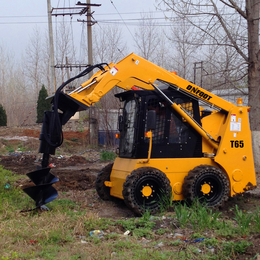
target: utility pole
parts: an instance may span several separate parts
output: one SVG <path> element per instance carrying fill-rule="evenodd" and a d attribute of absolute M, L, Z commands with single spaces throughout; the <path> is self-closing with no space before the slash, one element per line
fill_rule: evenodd
<path fill-rule="evenodd" d="M 70 78 L 69 69 L 68 65 L 69 65 L 68 61 L 68 57 L 66 55 L 66 63 L 67 69 L 66 67 L 67 73 L 67 80 L 71 79 Z"/>
<path fill-rule="evenodd" d="M 79 0 L 76 5 L 77 7 L 52 8 L 52 15 L 54 16 L 77 15 L 81 15 L 86 14 L 87 18 L 87 21 L 83 20 L 76 20 L 79 22 L 83 22 L 83 23 L 87 22 L 88 50 L 88 65 L 82 64 L 68 64 L 68 60 L 66 58 L 66 62 L 65 66 L 64 64 L 55 65 L 55 68 L 67 68 L 67 75 L 69 75 L 68 69 L 70 68 L 77 67 L 81 68 L 82 67 L 88 67 L 89 65 L 93 65 L 93 61 L 92 40 L 92 30 L 91 26 L 97 22 L 91 20 L 92 16 L 91 10 L 91 6 L 102 6 L 99 4 L 92 4 L 91 5 L 90 0 L 86 0 L 86 3 L 81 3 Z M 98 138 L 97 135 L 98 130 L 97 129 L 97 121 L 93 115 L 91 114 L 95 111 L 92 112 L 90 108 L 89 111 L 89 118 L 90 140 L 90 144 L 95 145 L 97 145 Z M 89 78 L 93 76 L 93 72 L 88 73 L 89 77 Z"/>
<path fill-rule="evenodd" d="M 89 6 L 87 13 L 87 32 L 88 48 L 88 63 L 89 65 L 93 65 L 93 56 L 92 39 L 92 32 L 91 15 L 91 9 L 90 0 L 86 0 L 88 1 L 86 2 Z M 89 74 L 89 78 L 93 76 L 93 72 L 92 70 Z"/>
<path fill-rule="evenodd" d="M 54 51 L 53 36 L 52 19 L 52 15 L 51 0 L 47 0 L 48 15 L 48 19 L 49 37 L 49 45 L 50 61 L 51 65 L 50 63 L 51 78 L 50 82 L 51 88 L 50 86 L 51 93 L 49 94 L 52 94 L 56 92 L 56 81 L 55 72 Z"/>
<path fill-rule="evenodd" d="M 201 74 L 200 76 L 201 78 L 200 87 L 202 87 L 203 81 L 202 76 L 203 78 L 203 61 L 199 62 L 194 62 L 194 84 L 196 84 L 196 73 L 197 69 L 200 69 Z M 197 67 L 197 65 L 199 65 L 200 63 L 200 67 Z"/>

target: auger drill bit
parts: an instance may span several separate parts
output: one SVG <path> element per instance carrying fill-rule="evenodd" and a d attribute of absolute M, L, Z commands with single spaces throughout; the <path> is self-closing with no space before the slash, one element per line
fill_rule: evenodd
<path fill-rule="evenodd" d="M 57 191 L 52 185 L 60 180 L 50 173 L 51 168 L 47 166 L 49 166 L 49 158 L 50 154 L 55 154 L 55 147 L 49 144 L 48 140 L 45 139 L 49 136 L 53 141 L 53 135 L 50 134 L 50 131 L 53 119 L 53 113 L 54 112 L 50 111 L 45 112 L 41 133 L 39 138 L 41 142 L 39 152 L 43 154 L 41 163 L 41 167 L 35 171 L 26 174 L 36 186 L 26 187 L 23 191 L 31 197 L 36 203 L 36 208 L 39 208 L 55 199 L 58 195 Z"/>

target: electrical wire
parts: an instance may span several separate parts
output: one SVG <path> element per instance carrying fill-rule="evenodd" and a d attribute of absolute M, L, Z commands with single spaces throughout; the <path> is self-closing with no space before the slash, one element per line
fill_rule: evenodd
<path fill-rule="evenodd" d="M 94 18 L 93 15 L 92 17 L 99 27 L 103 32 L 104 33 L 106 34 L 106 31 L 104 30 L 103 29 L 100 25 Z M 119 52 L 124 56 L 125 56 L 123 52 L 113 43 L 112 43 L 118 52 Z"/>
<path fill-rule="evenodd" d="M 125 22 L 122 16 L 117 9 L 112 0 L 110 0 L 111 3 L 117 12 L 121 19 L 125 25 L 131 36 L 132 36 L 133 40 L 135 40 L 135 38 Z M 139 42 L 135 41 L 137 45 L 140 50 L 141 52 L 142 50 L 142 49 L 138 43 Z"/>
<path fill-rule="evenodd" d="M 73 17 L 71 15 L 70 25 L 71 29 L 72 42 L 73 54 L 75 62 L 76 60 L 76 56 L 75 52 L 77 51 L 75 51 L 74 40 L 74 33 L 73 29 L 72 22 Z"/>
<path fill-rule="evenodd" d="M 129 12 L 121 13 L 121 15 L 126 15 L 143 14 L 149 14 L 158 13 L 162 13 L 173 12 L 171 11 L 150 11 L 148 12 Z M 0 16 L 0 20 L 2 18 L 36 18 L 43 17 L 47 18 L 47 16 L 45 15 L 36 15 L 30 16 L 26 15 L 22 16 L 11 16 L 7 15 L 9 16 Z M 113 16 L 119 13 L 98 13 L 94 15 L 96 16 L 100 16 L 105 15 L 105 16 L 109 15 Z M 234 15 L 231 13 L 225 13 L 227 14 L 222 14 L 223 16 L 228 15 Z M 197 15 L 192 15 L 188 17 L 197 17 Z"/>

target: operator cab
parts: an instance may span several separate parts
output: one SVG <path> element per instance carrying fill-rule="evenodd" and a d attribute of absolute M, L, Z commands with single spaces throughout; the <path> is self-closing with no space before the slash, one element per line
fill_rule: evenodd
<path fill-rule="evenodd" d="M 202 157 L 202 143 L 201 136 L 187 123 L 183 119 L 166 101 L 163 97 L 159 96 L 156 91 L 146 90 L 133 90 L 114 95 L 121 100 L 120 101 L 124 102 L 123 113 L 120 117 L 119 124 L 120 137 L 119 150 L 119 157 L 124 158 L 146 158 L 149 147 L 149 139 L 145 137 L 145 132 L 151 130 L 147 128 L 147 117 L 148 111 L 154 110 L 156 115 L 155 129 L 151 132 L 153 133 L 151 158 L 185 158 Z M 171 88 L 169 88 L 163 91 L 166 96 L 174 102 L 181 105 L 189 115 L 201 125 L 198 101 L 191 98 Z"/>

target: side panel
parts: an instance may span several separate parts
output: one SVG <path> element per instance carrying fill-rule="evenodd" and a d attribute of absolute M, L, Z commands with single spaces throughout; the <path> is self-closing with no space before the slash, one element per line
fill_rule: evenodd
<path fill-rule="evenodd" d="M 230 181 L 231 187 L 231 196 L 236 195 L 234 194 L 242 193 L 247 190 L 252 189 L 256 186 L 256 181 L 252 148 L 251 132 L 250 129 L 248 116 L 247 107 L 234 107 L 230 112 L 225 123 L 222 126 L 220 130 L 221 141 L 215 158 L 215 162 L 217 162 L 228 173 Z"/>
<path fill-rule="evenodd" d="M 144 167 L 151 167 L 156 168 L 165 173 L 169 179 L 172 187 L 173 200 L 183 200 L 182 190 L 182 186 L 184 179 L 188 172 L 197 166 L 202 165 L 211 165 L 217 167 L 219 166 L 210 158 L 200 158 L 162 159 L 152 159 L 147 163 L 140 163 L 140 159 L 124 159 L 119 157 L 115 160 L 111 175 L 111 179 L 112 185 L 110 192 L 111 196 L 117 197 L 123 199 L 122 192 L 123 188 L 123 184 L 126 178 L 133 170 Z"/>

